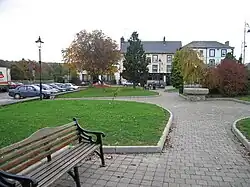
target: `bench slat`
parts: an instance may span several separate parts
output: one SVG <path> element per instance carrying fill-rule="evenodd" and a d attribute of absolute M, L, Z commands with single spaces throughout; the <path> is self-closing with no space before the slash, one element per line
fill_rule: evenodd
<path fill-rule="evenodd" d="M 38 187 L 42 186 L 45 187 L 49 186 L 50 185 L 54 182 L 59 178 L 64 175 L 64 174 L 75 166 L 88 155 L 92 153 L 93 153 L 93 151 L 97 149 L 96 145 L 93 145 L 87 149 L 84 150 L 84 151 L 77 155 L 73 158 L 64 163 L 63 168 L 62 166 L 58 167 L 58 169 L 46 176 L 41 180 L 38 179 L 39 183 L 38 182 Z"/>
<path fill-rule="evenodd" d="M 61 160 L 65 159 L 66 158 L 71 158 L 73 154 L 74 155 L 77 154 L 83 150 L 83 149 L 87 149 L 90 145 L 91 144 L 81 143 L 72 148 L 70 148 L 59 155 L 55 156 L 51 162 L 47 163 L 35 170 L 29 173 L 28 176 L 32 177 L 33 178 L 37 178 L 42 175 L 46 173 L 49 167 L 50 168 L 56 167 L 56 165 L 60 164 Z"/>
<path fill-rule="evenodd" d="M 73 142 L 78 139 L 78 137 L 74 137 L 72 138 L 67 141 L 63 142 L 60 144 L 54 147 L 48 151 L 45 152 L 39 155 L 38 155 L 31 159 L 15 167 L 14 167 L 7 171 L 7 172 L 16 174 L 17 173 L 18 173 L 30 166 L 36 163 L 46 157 L 57 151 Z"/>
<path fill-rule="evenodd" d="M 2 168 L 2 165 L 7 161 L 11 161 L 9 160 L 16 158 L 14 157 L 19 157 L 21 155 L 25 155 L 23 154 L 28 153 L 33 150 L 38 149 L 45 144 L 49 144 L 47 143 L 52 142 L 57 139 L 63 137 L 61 136 L 65 136 L 69 133 L 74 132 L 76 133 L 76 127 L 73 127 L 66 129 L 56 134 L 51 135 L 51 136 L 36 142 L 28 146 L 26 146 L 20 149 L 17 149 L 5 155 L 4 154 L 0 160 L 0 168 Z"/>
<path fill-rule="evenodd" d="M 5 170 L 9 170 L 13 167 L 25 161 L 30 159 L 31 158 L 40 154 L 41 154 L 47 150 L 51 149 L 55 146 L 62 142 L 64 142 L 68 140 L 69 139 L 73 138 L 77 138 L 78 136 L 78 132 L 76 131 L 71 133 L 66 136 L 61 137 L 47 144 L 40 145 L 40 147 L 38 147 L 32 151 L 28 152 L 26 153 L 28 154 L 21 155 L 13 160 L 7 162 L 0 166 L 0 169 Z"/>
<path fill-rule="evenodd" d="M 28 145 L 32 143 L 36 142 L 40 140 L 46 136 L 46 137 L 57 133 L 73 126 L 75 126 L 75 123 L 73 122 L 67 124 L 62 126 L 49 128 L 49 127 L 41 129 L 32 134 L 31 136 L 21 141 L 4 148 L 0 149 L 0 159 L 4 153 L 5 154 L 14 150 Z"/>

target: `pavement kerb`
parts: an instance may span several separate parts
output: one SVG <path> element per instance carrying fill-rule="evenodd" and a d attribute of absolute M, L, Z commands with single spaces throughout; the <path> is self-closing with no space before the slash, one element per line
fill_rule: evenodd
<path fill-rule="evenodd" d="M 241 118 L 235 121 L 234 122 L 232 126 L 232 131 L 239 140 L 246 148 L 249 152 L 250 150 L 250 143 L 246 137 L 237 129 L 236 125 L 238 121 L 248 118 L 250 118 L 250 116 L 242 118 Z"/>
<path fill-rule="evenodd" d="M 169 110 L 165 108 L 165 110 L 167 110 L 169 112 L 170 116 L 162 134 L 162 135 L 156 146 L 104 146 L 103 149 L 104 153 L 120 154 L 123 153 L 161 153 L 164 146 L 170 128 L 173 122 L 173 117 L 174 119 L 173 113 Z"/>
<path fill-rule="evenodd" d="M 238 103 L 250 105 L 250 102 L 248 101 L 241 100 L 233 98 L 206 98 L 207 101 L 213 101 L 220 100 L 229 101 L 233 101 Z"/>
<path fill-rule="evenodd" d="M 206 101 L 219 101 L 217 100 L 226 101 L 231 101 L 243 104 L 250 105 L 250 102 L 248 101 L 241 100 L 233 98 L 206 98 Z M 184 99 L 188 99 L 187 98 L 185 95 L 181 94 L 178 95 Z"/>

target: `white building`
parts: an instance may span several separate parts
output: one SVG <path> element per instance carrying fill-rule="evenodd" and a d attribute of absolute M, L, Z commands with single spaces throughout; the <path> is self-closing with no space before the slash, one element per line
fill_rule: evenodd
<path fill-rule="evenodd" d="M 225 57 L 227 53 L 232 53 L 232 55 L 234 51 L 234 47 L 229 46 L 229 41 L 225 42 L 225 44 L 215 41 L 193 41 L 189 43 L 186 45 L 182 47 L 185 48 L 187 47 L 198 51 L 200 55 L 200 57 L 204 62 L 204 63 L 209 65 L 210 66 L 214 66 L 219 64 Z"/>
<path fill-rule="evenodd" d="M 180 41 L 166 41 L 164 36 L 163 41 L 142 41 L 143 47 L 146 54 L 147 59 L 149 62 L 148 69 L 149 67 L 149 80 L 161 80 L 165 82 L 169 82 L 172 65 L 173 58 L 176 51 L 180 49 L 182 46 L 182 42 Z M 120 41 L 120 50 L 122 54 L 126 53 L 129 43 L 122 37 Z M 118 66 L 119 71 L 115 75 L 117 82 L 121 79 L 120 74 L 122 72 L 123 68 L 123 62 L 124 58 L 122 57 L 121 61 L 119 63 L 119 68 Z"/>

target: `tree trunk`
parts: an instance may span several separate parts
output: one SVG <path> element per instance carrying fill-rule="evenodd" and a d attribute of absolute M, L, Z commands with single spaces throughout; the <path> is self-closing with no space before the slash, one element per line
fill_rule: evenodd
<path fill-rule="evenodd" d="M 133 82 L 133 83 L 133 87 L 135 90 L 136 86 L 135 82 Z"/>

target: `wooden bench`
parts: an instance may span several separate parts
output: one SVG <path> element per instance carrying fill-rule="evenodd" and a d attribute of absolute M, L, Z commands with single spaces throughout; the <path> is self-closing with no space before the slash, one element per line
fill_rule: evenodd
<path fill-rule="evenodd" d="M 0 187 L 14 187 L 18 186 L 25 187 L 44 187 L 50 185 L 67 172 L 74 180 L 77 187 L 81 187 L 80 182 L 77 164 L 89 155 L 95 152 L 101 159 L 101 166 L 105 166 L 102 144 L 102 138 L 105 135 L 101 132 L 95 132 L 82 129 L 75 118 L 74 118 L 72 123 L 63 126 L 52 128 L 45 128 L 36 132 L 28 138 L 22 141 L 1 149 L 0 150 Z"/>

